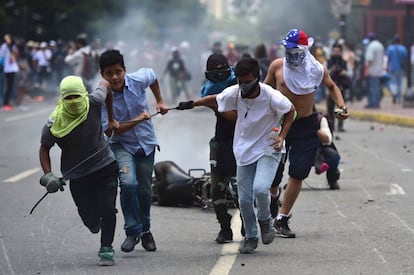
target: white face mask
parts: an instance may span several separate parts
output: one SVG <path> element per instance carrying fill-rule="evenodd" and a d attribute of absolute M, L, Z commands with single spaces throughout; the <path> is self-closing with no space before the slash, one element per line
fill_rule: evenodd
<path fill-rule="evenodd" d="M 297 67 L 302 64 L 303 61 L 306 56 L 306 49 L 297 48 L 293 48 L 291 49 L 286 49 L 285 57 L 287 65 L 290 67 Z"/>

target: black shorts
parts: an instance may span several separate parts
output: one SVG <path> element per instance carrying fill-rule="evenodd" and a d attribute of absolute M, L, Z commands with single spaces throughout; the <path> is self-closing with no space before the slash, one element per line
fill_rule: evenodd
<path fill-rule="evenodd" d="M 286 138 L 286 144 L 289 160 L 289 176 L 296 179 L 303 179 L 307 178 L 314 163 L 316 152 L 319 146 L 319 140 L 317 135 L 317 131 L 319 128 L 317 114 L 313 114 L 307 117 L 296 119 L 292 125 Z"/>

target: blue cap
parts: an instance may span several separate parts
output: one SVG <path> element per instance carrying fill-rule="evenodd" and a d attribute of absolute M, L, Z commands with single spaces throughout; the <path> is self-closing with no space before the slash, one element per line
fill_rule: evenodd
<path fill-rule="evenodd" d="M 307 34 L 303 31 L 298 29 L 291 29 L 286 35 L 285 39 L 282 40 L 277 43 L 280 44 L 286 47 L 287 48 L 293 48 L 298 46 L 299 45 L 308 46 L 308 38 Z"/>

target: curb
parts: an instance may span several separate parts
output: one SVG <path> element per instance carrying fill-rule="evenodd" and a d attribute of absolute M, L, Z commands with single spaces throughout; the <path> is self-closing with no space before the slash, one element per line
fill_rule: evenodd
<path fill-rule="evenodd" d="M 381 113 L 368 113 L 360 111 L 351 110 L 350 113 L 350 118 L 358 118 L 362 120 L 374 121 L 386 124 L 390 124 L 402 126 L 407 127 L 413 127 L 414 129 L 414 119 L 410 117 L 404 116 L 400 116 L 391 114 Z"/>
<path fill-rule="evenodd" d="M 406 116 L 397 115 L 385 113 L 377 113 L 373 112 L 371 113 L 355 110 L 350 109 L 350 119 L 358 119 L 362 120 L 379 122 L 380 123 L 396 125 L 406 127 L 410 127 L 414 128 L 414 118 Z M 326 108 L 319 105 L 317 105 L 316 108 L 321 111 L 326 112 Z"/>

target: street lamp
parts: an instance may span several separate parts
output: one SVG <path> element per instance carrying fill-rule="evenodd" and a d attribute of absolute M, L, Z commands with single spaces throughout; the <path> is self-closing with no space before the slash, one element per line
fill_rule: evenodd
<path fill-rule="evenodd" d="M 403 98 L 403 107 L 414 107 L 414 92 L 412 88 L 412 76 L 411 74 L 412 70 L 411 57 L 412 51 L 411 53 L 412 36 L 410 31 L 411 23 L 411 17 L 412 5 L 414 5 L 414 0 L 394 0 L 394 4 L 405 4 L 406 8 L 405 25 L 404 31 L 405 35 L 405 44 L 408 51 L 407 66 L 407 90 Z"/>
<path fill-rule="evenodd" d="M 346 24 L 347 16 L 351 11 L 352 1 L 350 0 L 332 0 L 331 3 L 331 8 L 332 12 L 336 17 L 339 21 L 339 27 L 341 38 L 345 39 L 346 41 Z"/>

